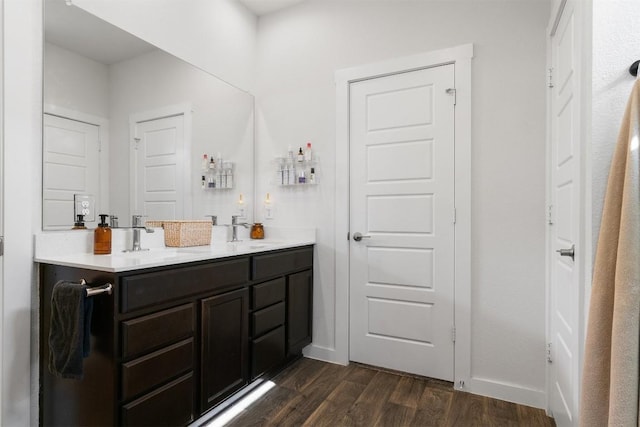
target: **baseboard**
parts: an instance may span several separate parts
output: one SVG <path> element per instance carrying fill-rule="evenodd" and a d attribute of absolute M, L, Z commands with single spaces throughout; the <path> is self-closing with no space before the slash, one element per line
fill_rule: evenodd
<path fill-rule="evenodd" d="M 340 355 L 335 349 L 331 348 L 324 347 L 311 344 L 303 349 L 303 355 L 308 358 L 314 359 L 326 362 L 343 365 L 348 365 L 348 360 Z"/>
<path fill-rule="evenodd" d="M 456 389 L 476 394 L 506 401 L 523 405 L 544 409 L 546 408 L 546 393 L 542 390 L 532 389 L 508 383 L 485 379 L 473 378 L 465 382 L 464 388 L 458 388 L 458 384 L 456 384 Z"/>

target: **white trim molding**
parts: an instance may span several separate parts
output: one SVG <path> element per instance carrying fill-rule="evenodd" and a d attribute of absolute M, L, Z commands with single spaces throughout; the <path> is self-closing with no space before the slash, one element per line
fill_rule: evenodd
<path fill-rule="evenodd" d="M 471 61 L 473 57 L 473 44 L 459 46 L 365 65 L 337 71 L 335 75 L 336 87 L 336 187 L 335 256 L 336 312 L 335 351 L 331 360 L 346 365 L 349 361 L 349 243 L 347 237 L 349 230 L 349 85 L 357 81 L 448 64 L 454 64 L 456 96 L 455 125 L 455 198 L 456 210 L 455 253 L 455 309 L 456 341 L 454 361 L 454 375 L 456 387 L 464 383 L 463 390 L 482 393 L 480 385 L 476 388 L 471 376 L 471 101 Z"/>

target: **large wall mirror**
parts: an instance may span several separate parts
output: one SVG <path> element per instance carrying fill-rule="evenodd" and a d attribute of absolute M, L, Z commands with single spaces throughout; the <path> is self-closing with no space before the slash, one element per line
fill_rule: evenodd
<path fill-rule="evenodd" d="M 119 216 L 119 226 L 129 226 L 131 215 L 145 215 L 147 220 L 188 219 L 205 219 L 205 215 L 217 215 L 220 223 L 230 223 L 230 216 L 244 211 L 248 223 L 253 220 L 249 206 L 254 197 L 254 100 L 251 95 L 177 58 L 74 6 L 67 6 L 64 0 L 45 0 L 44 114 L 43 157 L 43 230 L 71 229 L 74 222 L 74 195 L 90 194 L 93 198 L 95 218 L 102 213 Z M 94 227 L 97 223 L 88 221 L 86 226 Z"/>

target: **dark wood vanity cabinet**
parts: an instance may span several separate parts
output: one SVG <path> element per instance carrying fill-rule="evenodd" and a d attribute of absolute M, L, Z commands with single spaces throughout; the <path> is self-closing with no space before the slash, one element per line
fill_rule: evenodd
<path fill-rule="evenodd" d="M 244 387 L 257 377 L 271 375 L 299 356 L 303 347 L 311 342 L 311 326 L 313 246 L 121 273 L 111 273 L 45 264 L 40 265 L 40 425 L 187 425 Z M 94 295 L 94 311 L 91 324 L 91 353 L 84 361 L 84 376 L 82 380 L 60 379 L 49 373 L 47 367 L 51 290 L 58 280 L 81 280 L 97 286 L 108 282 L 113 284 L 113 294 Z"/>
<path fill-rule="evenodd" d="M 204 412 L 248 383 L 248 290 L 244 288 L 201 300 L 201 358 L 203 362 L 201 368 L 201 407 Z"/>
<path fill-rule="evenodd" d="M 290 356 L 300 353 L 305 346 L 311 343 L 312 339 L 313 275 L 310 269 L 287 276 L 287 317 L 288 321 L 287 344 L 287 355 Z"/>

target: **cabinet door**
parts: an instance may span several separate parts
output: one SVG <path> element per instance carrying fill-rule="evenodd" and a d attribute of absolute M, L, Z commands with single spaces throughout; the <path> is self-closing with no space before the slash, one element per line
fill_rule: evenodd
<path fill-rule="evenodd" d="M 246 384 L 248 379 L 248 291 L 246 288 L 201 300 L 202 341 L 201 378 L 201 408 L 203 412 Z"/>
<path fill-rule="evenodd" d="M 312 286 L 313 278 L 312 270 L 307 270 L 288 276 L 287 291 L 287 355 L 299 354 L 303 347 L 311 343 L 312 337 L 312 302 L 313 290 Z"/>

